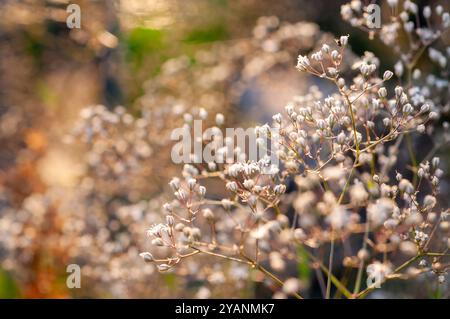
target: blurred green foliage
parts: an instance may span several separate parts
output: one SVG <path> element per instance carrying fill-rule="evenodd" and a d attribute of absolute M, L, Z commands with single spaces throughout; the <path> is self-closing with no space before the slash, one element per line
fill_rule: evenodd
<path fill-rule="evenodd" d="M 311 276 L 311 269 L 309 265 L 309 259 L 307 254 L 304 248 L 300 246 L 297 248 L 297 252 L 298 260 L 299 260 L 297 268 L 298 274 L 299 279 L 303 281 L 307 282 L 310 280 Z"/>
<path fill-rule="evenodd" d="M 0 299 L 20 298 L 20 293 L 18 287 L 9 274 L 5 271 L 0 268 Z"/>
<path fill-rule="evenodd" d="M 185 36 L 184 41 L 190 43 L 204 43 L 223 40 L 227 39 L 229 37 L 229 33 L 224 24 L 218 24 L 217 25 L 207 26 L 209 27 L 195 29 L 191 31 Z"/>
<path fill-rule="evenodd" d="M 138 27 L 131 30 L 124 41 L 127 49 L 127 57 L 128 61 L 136 67 L 140 67 L 145 57 L 149 54 L 153 54 L 161 50 L 165 47 L 164 36 L 164 31 L 160 30 L 153 29 L 141 27 Z"/>

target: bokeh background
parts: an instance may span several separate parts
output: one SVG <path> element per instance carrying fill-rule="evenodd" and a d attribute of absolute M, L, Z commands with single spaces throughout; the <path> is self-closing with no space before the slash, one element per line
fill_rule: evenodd
<path fill-rule="evenodd" d="M 369 41 L 365 34 L 352 28 L 341 20 L 338 8 L 346 1 L 308 0 L 129 0 L 70 1 L 81 6 L 81 29 L 69 29 L 66 25 L 68 0 L 3 1 L 0 7 L 0 298 L 75 297 L 242 297 L 265 296 L 255 283 L 237 282 L 242 269 L 231 269 L 226 273 L 216 271 L 213 264 L 206 266 L 202 279 L 181 279 L 173 274 L 158 274 L 152 266 L 144 264 L 137 254 L 146 247 L 145 229 L 160 217 L 160 207 L 169 178 L 180 170 L 170 162 L 170 130 L 182 124 L 182 113 L 203 107 L 212 113 L 219 111 L 225 114 L 228 123 L 242 125 L 264 120 L 283 107 L 289 99 L 317 82 L 295 71 L 296 55 L 313 49 L 317 40 L 350 33 L 352 49 L 357 55 L 369 50 L 384 57 L 382 69 L 392 66 L 394 57 L 377 41 Z M 141 117 L 143 121 L 122 126 L 109 125 L 103 137 L 85 133 L 97 124 L 80 121 L 79 112 L 90 105 L 104 105 L 96 108 L 100 118 L 109 112 Z M 66 264 L 79 263 L 83 268 L 82 288 L 71 290 L 66 287 Z M 435 292 L 427 289 L 413 293 L 420 297 Z M 208 291 L 200 289 L 203 280 L 213 284 Z M 138 155 L 128 157 L 130 149 Z M 417 1 L 430 4 L 434 1 Z"/>

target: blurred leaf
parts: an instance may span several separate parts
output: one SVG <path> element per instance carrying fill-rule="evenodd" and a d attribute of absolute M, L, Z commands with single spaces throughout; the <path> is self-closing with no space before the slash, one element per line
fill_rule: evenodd
<path fill-rule="evenodd" d="M 302 246 L 298 246 L 297 251 L 297 255 L 299 260 L 298 267 L 298 275 L 300 280 L 309 281 L 309 280 L 311 276 L 311 269 L 309 266 L 309 259 L 307 254 L 305 250 Z"/>
<path fill-rule="evenodd" d="M 176 287 L 176 277 L 174 273 L 167 273 L 163 275 L 164 280 L 166 284 L 170 289 L 174 290 Z"/>
<path fill-rule="evenodd" d="M 220 6 L 227 6 L 228 4 L 228 0 L 210 0 L 212 3 Z"/>
<path fill-rule="evenodd" d="M 188 33 L 184 40 L 185 42 L 194 43 L 203 43 L 217 41 L 227 39 L 229 35 L 227 30 L 224 25 L 214 25 L 208 27 L 199 29 L 195 29 Z"/>
<path fill-rule="evenodd" d="M 45 48 L 44 44 L 40 38 L 34 35 L 29 33 L 25 33 L 26 43 L 26 50 L 31 56 L 37 60 L 41 59 L 44 52 Z"/>
<path fill-rule="evenodd" d="M 164 47 L 164 32 L 161 30 L 152 29 L 140 27 L 132 29 L 127 38 L 125 39 L 127 47 L 128 59 L 133 62 L 139 65 L 142 61 L 145 55 L 156 52 Z"/>
<path fill-rule="evenodd" d="M 20 295 L 18 287 L 14 281 L 9 274 L 5 271 L 1 269 L 0 270 L 0 299 L 20 298 Z"/>
<path fill-rule="evenodd" d="M 443 288 L 442 290 L 439 284 L 436 289 L 432 292 L 431 297 L 431 298 L 438 299 L 442 299 L 443 297 Z"/>
<path fill-rule="evenodd" d="M 54 108 L 58 106 L 58 97 L 55 91 L 43 81 L 38 81 L 36 87 L 36 92 L 38 96 L 41 100 L 43 102 L 48 106 L 52 108 Z"/>

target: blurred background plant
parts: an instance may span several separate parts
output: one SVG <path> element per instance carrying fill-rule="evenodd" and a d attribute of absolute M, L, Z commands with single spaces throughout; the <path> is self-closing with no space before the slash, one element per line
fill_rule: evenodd
<path fill-rule="evenodd" d="M 68 1 L 60 0 L 4 1 L 0 2 L 0 139 L 2 147 L 0 159 L 0 297 L 236 297 L 273 296 L 260 284 L 265 280 L 259 274 L 206 257 L 196 276 L 191 275 L 196 263 L 182 267 L 175 273 L 159 274 L 151 264 L 143 265 L 138 253 L 147 250 L 149 244 L 143 235 L 151 224 L 159 222 L 163 213 L 161 207 L 170 197 L 167 182 L 180 171 L 170 160 L 170 131 L 184 123 L 183 113 L 224 113 L 227 126 L 243 126 L 266 121 L 296 95 L 314 84 L 326 91 L 332 89 L 318 80 L 297 72 L 294 67 L 299 53 L 303 55 L 339 35 L 352 33 L 352 51 L 361 56 L 366 50 L 383 55 L 381 70 L 391 67 L 396 61 L 377 38 L 371 42 L 363 31 L 356 31 L 343 21 L 339 13 L 345 1 L 327 1 L 285 0 L 281 1 L 169 0 L 73 1 L 81 6 L 81 29 L 67 29 L 66 22 Z M 66 286 L 66 266 L 72 263 L 82 265 L 82 288 L 70 290 Z M 421 297 L 440 296 L 440 291 L 432 285 L 412 296 Z M 299 273 L 308 281 L 314 274 L 300 263 Z M 423 70 L 436 71 L 429 59 L 419 61 Z M 441 150 L 441 166 L 448 167 L 448 154 Z M 419 6 L 433 5 L 436 1 L 418 1 Z M 443 193 L 448 195 L 448 187 L 443 176 Z M 426 147 L 429 141 L 425 139 L 415 149 Z M 382 10 L 390 10 L 382 0 Z M 400 296 L 406 295 L 398 288 Z"/>

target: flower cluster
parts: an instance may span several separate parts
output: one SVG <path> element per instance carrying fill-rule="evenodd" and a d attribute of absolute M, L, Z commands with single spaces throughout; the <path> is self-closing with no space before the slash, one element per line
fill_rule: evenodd
<path fill-rule="evenodd" d="M 266 278 L 275 297 L 293 296 L 302 298 L 311 282 L 300 274 L 292 275 L 293 265 L 305 263 L 316 272 L 324 297 L 330 298 L 332 285 L 342 295 L 348 298 L 362 298 L 386 281 L 398 278 L 410 279 L 424 273 L 433 273 L 440 283 L 445 281 L 448 269 L 449 232 L 448 209 L 439 203 L 440 185 L 444 172 L 435 153 L 449 141 L 448 124 L 443 124 L 444 139 L 427 154 L 415 155 L 414 140 L 432 134 L 448 100 L 445 95 L 436 97 L 431 91 L 440 87 L 434 82 L 421 83 L 421 72 L 415 64 L 421 55 L 407 65 L 411 75 L 404 84 L 398 64 L 394 71 L 380 70 L 380 59 L 370 52 L 357 59 L 349 51 L 349 36 L 342 36 L 333 43 L 325 43 L 311 53 L 298 56 L 297 70 L 331 83 L 332 91 L 326 95 L 316 86 L 312 86 L 305 95 L 295 97 L 285 106 L 285 112 L 274 114 L 272 123 L 254 128 L 258 138 L 271 138 L 272 151 L 282 164 L 268 172 L 262 169 L 268 162 L 247 160 L 246 150 L 239 147 L 234 148 L 235 162 L 231 163 L 222 161 L 185 165 L 182 174 L 185 181 L 175 178 L 170 182 L 175 199 L 166 205 L 166 223 L 154 226 L 148 231 L 154 245 L 167 247 L 164 257 L 156 257 L 150 252 L 141 253 L 145 261 L 156 264 L 161 271 L 168 271 L 200 255 L 215 257 L 231 263 L 247 265 Z M 359 0 L 343 7 L 344 19 L 364 10 Z M 333 273 L 342 267 L 346 270 L 342 282 Z M 217 193 L 209 184 L 222 183 L 223 190 Z M 443 27 L 447 27 L 445 15 L 440 8 L 435 10 L 442 16 Z M 373 283 L 363 284 L 364 272 Z M 187 129 L 193 117 L 185 114 Z M 405 0 L 405 11 L 415 6 Z M 433 62 L 442 58 L 438 53 L 433 53 Z M 354 26 L 362 22 L 353 17 Z M 424 32 L 424 28 L 418 35 L 423 40 Z M 279 134 L 270 134 L 275 128 Z M 356 278 L 349 284 L 350 277 Z"/>

